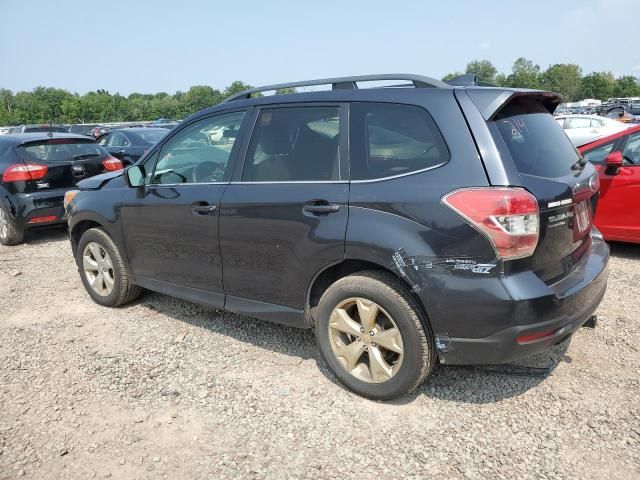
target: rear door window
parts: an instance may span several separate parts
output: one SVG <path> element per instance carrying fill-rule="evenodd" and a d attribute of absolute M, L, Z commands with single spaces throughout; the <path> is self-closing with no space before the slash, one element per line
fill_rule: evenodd
<path fill-rule="evenodd" d="M 352 180 L 363 180 L 376 179 L 406 174 L 438 166 L 447 162 L 449 158 L 449 151 L 435 123 L 426 110 L 417 106 L 379 103 L 353 103 L 351 107 L 351 135 L 352 140 L 351 175 Z"/>
<path fill-rule="evenodd" d="M 515 111 L 511 111 L 489 123 L 490 128 L 497 140 L 502 140 L 506 146 L 518 170 L 522 174 L 553 178 L 557 178 L 571 173 L 571 168 L 580 158 L 579 154 L 553 117 L 540 105 L 537 113 L 524 113 L 520 114 Z"/>

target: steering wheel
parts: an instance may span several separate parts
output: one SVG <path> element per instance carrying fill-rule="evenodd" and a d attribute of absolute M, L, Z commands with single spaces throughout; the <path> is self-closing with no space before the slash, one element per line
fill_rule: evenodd
<path fill-rule="evenodd" d="M 223 175 L 224 173 L 224 167 L 219 164 L 215 162 L 210 161 L 206 161 L 199 164 L 193 169 L 192 174 L 192 181 L 195 183 L 203 183 L 207 182 L 216 181 L 222 178 L 215 174 L 219 172 Z"/>

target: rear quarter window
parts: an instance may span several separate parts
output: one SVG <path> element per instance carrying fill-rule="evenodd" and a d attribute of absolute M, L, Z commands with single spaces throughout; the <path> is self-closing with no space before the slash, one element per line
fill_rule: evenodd
<path fill-rule="evenodd" d="M 377 103 L 353 103 L 351 107 L 351 130 L 350 135 L 352 139 L 351 176 L 352 180 L 361 180 L 376 179 L 406 174 L 442 165 L 449 160 L 449 152 L 444 140 L 435 123 L 427 111 L 420 107 L 408 105 Z"/>

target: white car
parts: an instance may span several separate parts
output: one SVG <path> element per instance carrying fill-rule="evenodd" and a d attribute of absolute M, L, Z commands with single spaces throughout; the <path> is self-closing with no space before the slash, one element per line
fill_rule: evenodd
<path fill-rule="evenodd" d="M 560 124 L 571 141 L 576 147 L 581 146 L 603 137 L 626 129 L 635 124 L 626 124 L 609 118 L 593 115 L 585 115 L 576 114 L 572 115 L 562 115 L 555 117 Z"/>

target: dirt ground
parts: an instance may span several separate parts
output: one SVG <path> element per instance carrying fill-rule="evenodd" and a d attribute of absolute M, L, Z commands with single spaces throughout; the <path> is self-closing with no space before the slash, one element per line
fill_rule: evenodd
<path fill-rule="evenodd" d="M 312 332 L 297 330 L 215 311 L 155 293 L 146 293 L 135 304 L 119 309 L 107 309 L 94 304 L 81 286 L 64 229 L 32 233 L 23 246 L 0 248 L 0 478 L 68 479 L 101 478 L 145 479 L 240 478 L 493 478 L 567 478 L 640 479 L 640 246 L 613 245 L 609 287 L 598 313 L 600 322 L 596 330 L 581 329 L 571 341 L 522 364 L 552 367 L 545 377 L 502 376 L 479 368 L 441 367 L 415 394 L 394 403 L 376 403 L 357 397 L 340 386 L 318 356 Z"/>

